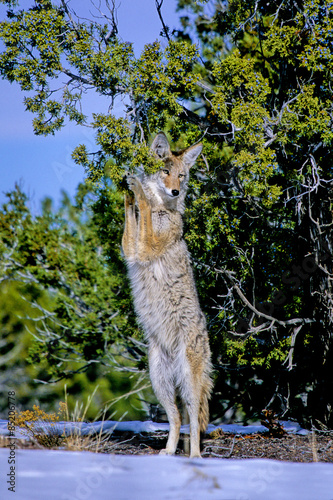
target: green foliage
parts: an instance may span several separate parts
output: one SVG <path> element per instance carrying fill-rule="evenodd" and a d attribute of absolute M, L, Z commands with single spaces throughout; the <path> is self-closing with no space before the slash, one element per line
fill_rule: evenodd
<path fill-rule="evenodd" d="M 67 382 L 69 394 L 79 394 L 79 400 L 83 400 L 94 391 L 97 381 L 99 386 L 95 394 L 87 416 L 92 419 L 102 410 L 105 404 L 128 392 L 133 392 L 132 396 L 113 405 L 106 415 L 115 414 L 119 419 L 126 411 L 135 418 L 140 413 L 141 405 L 138 399 L 143 390 L 139 372 L 134 365 L 144 355 L 142 351 L 124 339 L 132 335 L 140 339 L 134 320 L 124 266 L 120 256 L 120 247 L 109 243 L 118 240 L 123 223 L 122 197 L 113 190 L 105 187 L 98 192 L 80 185 L 74 206 L 64 193 L 61 208 L 54 212 L 51 199 L 44 200 L 42 214 L 34 217 L 29 212 L 26 196 L 18 188 L 7 195 L 8 201 L 0 211 L 0 262 L 1 346 L 2 362 L 0 368 L 8 383 L 20 375 L 20 387 L 15 388 L 18 400 L 22 406 L 37 400 L 43 402 L 43 406 L 51 407 L 55 400 L 63 397 L 64 379 L 71 379 Z M 47 386 L 36 383 L 36 379 L 48 381 L 59 380 L 55 385 Z M 124 374 L 115 371 L 119 366 L 124 370 Z M 126 367 L 132 375 L 126 374 Z"/>
<path fill-rule="evenodd" d="M 47 358 L 54 373 L 58 369 L 52 355 L 68 360 L 75 355 L 82 363 L 102 358 L 111 346 L 121 344 L 130 351 L 129 337 L 139 340 L 119 248 L 122 220 L 121 194 L 103 184 L 106 175 L 119 188 L 125 172 L 143 166 L 147 174 L 161 167 L 148 150 L 152 135 L 163 128 L 177 149 L 202 141 L 205 148 L 192 173 L 185 222 L 186 238 L 192 253 L 201 302 L 207 315 L 216 370 L 216 396 L 212 404 L 213 415 L 221 416 L 227 408 L 241 409 L 246 419 L 254 416 L 268 405 L 275 411 L 298 418 L 309 424 L 317 419 L 326 425 L 333 423 L 332 377 L 332 293 L 330 279 L 332 272 L 332 116 L 333 0 L 270 2 L 262 0 L 231 0 L 227 3 L 211 1 L 179 0 L 182 29 L 174 37 L 168 29 L 164 45 L 156 41 L 147 45 L 136 59 L 130 42 L 123 42 L 117 31 L 113 7 L 103 24 L 74 17 L 69 9 L 70 3 L 59 6 L 40 0 L 31 9 L 16 9 L 17 2 L 8 2 L 8 18 L 0 24 L 0 35 L 5 47 L 0 57 L 0 74 L 30 93 L 25 99 L 27 109 L 35 114 L 35 133 L 52 134 L 69 120 L 92 127 L 96 133 L 94 153 L 81 143 L 73 153 L 74 160 L 85 167 L 90 186 L 99 185 L 92 206 L 93 216 L 88 221 L 77 215 L 80 231 L 72 233 L 71 221 L 45 212 L 37 226 L 22 201 L 11 222 L 5 209 L 2 216 L 3 252 L 14 238 L 20 244 L 14 250 L 19 269 L 27 269 L 40 285 L 58 290 L 51 298 L 56 317 L 61 319 L 60 339 L 44 340 L 34 354 L 36 361 Z M 97 93 L 111 105 L 107 113 L 84 115 L 82 96 L 89 91 Z M 122 97 L 125 114 L 119 118 L 112 105 Z M 143 368 L 146 358 L 136 352 L 138 367 Z M 88 208 L 81 188 L 82 210 Z M 95 285 L 94 297 L 91 293 L 91 282 Z"/>
<path fill-rule="evenodd" d="M 330 100 L 332 44 L 332 2 L 304 2 L 297 10 L 291 2 L 277 6 L 273 3 L 232 1 L 224 11 L 217 6 L 213 17 L 210 10 L 187 1 L 187 8 L 196 14 L 196 34 L 202 42 L 202 56 L 209 53 L 210 60 L 205 61 L 206 71 L 201 73 L 209 80 L 210 99 L 201 91 L 202 102 L 213 133 L 224 140 L 222 152 L 230 145 L 229 155 L 221 155 L 220 163 L 211 148 L 205 148 L 209 169 L 203 189 L 196 188 L 198 197 L 191 206 L 202 205 L 197 213 L 191 209 L 188 241 L 197 260 L 198 278 L 201 294 L 212 313 L 210 327 L 214 349 L 220 353 L 218 382 L 223 395 L 220 403 L 226 406 L 241 401 L 246 414 L 269 403 L 281 411 L 292 408 L 291 414 L 299 418 L 317 418 L 323 422 L 332 422 L 331 406 L 318 381 L 318 377 L 330 386 L 332 374 L 327 364 L 333 353 L 322 346 L 331 344 L 332 321 L 331 308 L 323 289 L 331 296 L 328 277 L 332 271 L 330 227 L 332 223 L 331 183 L 332 179 L 332 109 Z M 221 48 L 211 43 L 224 33 L 226 45 L 232 40 L 231 51 L 220 58 Z M 252 396 L 250 401 L 244 393 L 242 382 Z M 184 36 L 193 36 L 188 23 Z M 252 386 L 253 374 L 264 391 L 259 390 L 257 382 Z M 228 332 L 221 346 L 221 331 Z M 278 398 L 286 405 L 282 410 Z M 223 229 L 218 225 L 218 218 L 222 221 Z M 265 400 L 265 389 L 270 396 Z"/>

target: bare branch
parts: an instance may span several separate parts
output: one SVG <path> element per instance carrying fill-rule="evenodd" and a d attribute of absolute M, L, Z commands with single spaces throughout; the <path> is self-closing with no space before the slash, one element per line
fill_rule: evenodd
<path fill-rule="evenodd" d="M 163 0 L 155 0 L 155 3 L 157 11 L 163 27 L 162 33 L 164 33 L 164 36 L 168 39 L 166 40 L 170 41 L 169 32 L 169 28 L 165 25 L 163 17 L 161 11 Z"/>
<path fill-rule="evenodd" d="M 69 9 L 67 4 L 65 0 L 61 0 L 61 3 L 72 25 L 77 34 L 79 33 L 79 29 L 78 25 L 74 19 L 74 18 L 71 13 Z"/>
<path fill-rule="evenodd" d="M 315 321 L 315 320 L 308 318 L 295 318 L 285 321 L 280 320 L 269 315 L 264 313 L 251 304 L 242 292 L 229 271 L 217 269 L 213 269 L 218 273 L 226 274 L 233 284 L 233 287 L 245 305 L 257 315 L 266 319 L 272 322 L 276 322 L 278 324 L 282 326 L 292 325 L 302 323 L 302 324 L 307 323 L 311 323 Z"/>
<path fill-rule="evenodd" d="M 288 355 L 285 361 L 284 360 L 284 364 L 288 363 L 288 369 L 290 372 L 293 368 L 293 357 L 295 348 L 296 338 L 299 332 L 303 326 L 303 324 L 301 324 L 293 329 L 293 332 L 291 336 L 291 343 Z"/>

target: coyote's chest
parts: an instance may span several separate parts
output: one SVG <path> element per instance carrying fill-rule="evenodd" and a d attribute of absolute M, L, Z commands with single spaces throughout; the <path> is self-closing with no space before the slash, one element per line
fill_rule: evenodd
<path fill-rule="evenodd" d="M 161 209 L 152 210 L 152 223 L 153 229 L 157 237 L 160 235 L 164 236 L 168 235 L 167 239 L 168 243 L 172 243 L 176 239 L 180 239 L 182 235 L 182 218 L 180 212 L 172 212 L 167 210 Z"/>

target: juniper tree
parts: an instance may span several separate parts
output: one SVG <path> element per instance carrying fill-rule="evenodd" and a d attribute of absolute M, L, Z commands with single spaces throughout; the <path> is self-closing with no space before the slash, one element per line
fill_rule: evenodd
<path fill-rule="evenodd" d="M 325 424 L 332 423 L 332 187 L 332 140 L 333 2 L 329 0 L 268 2 L 251 0 L 210 1 L 178 0 L 183 29 L 172 33 L 163 17 L 163 1 L 155 1 L 160 16 L 163 40 L 147 44 L 139 57 L 135 57 L 132 44 L 122 40 L 118 31 L 115 3 L 107 0 L 95 7 L 99 16 L 90 21 L 73 12 L 70 2 L 38 0 L 28 9 L 19 9 L 19 2 L 7 0 L 7 18 L 1 25 L 1 37 L 5 47 L 0 58 L 1 77 L 21 85 L 27 110 L 34 113 L 34 129 L 37 134 L 53 134 L 70 120 L 95 129 L 96 147 L 92 152 L 82 143 L 72 153 L 75 161 L 85 167 L 88 181 L 96 183 L 107 174 L 119 189 L 125 170 L 141 168 L 151 172 L 160 167 L 149 151 L 149 139 L 159 130 L 165 130 L 177 149 L 201 140 L 205 148 L 192 178 L 186 219 L 186 237 L 194 260 L 201 301 L 207 315 L 215 357 L 217 385 L 213 406 L 217 415 L 230 408 L 240 408 L 249 417 L 270 406 L 281 414 L 302 418 L 307 422 L 316 419 Z M 94 92 L 108 100 L 110 107 L 103 113 L 86 116 L 80 104 L 86 92 Z M 115 116 L 112 105 L 120 97 L 125 100 L 123 117 Z"/>

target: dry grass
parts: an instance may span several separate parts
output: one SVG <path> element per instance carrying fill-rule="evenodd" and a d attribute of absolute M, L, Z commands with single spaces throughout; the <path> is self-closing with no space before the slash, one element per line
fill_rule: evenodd
<path fill-rule="evenodd" d="M 89 397 L 85 405 L 76 403 L 74 410 L 70 414 L 68 407 L 68 398 L 66 388 L 65 391 L 65 401 L 59 403 L 59 409 L 57 413 L 47 413 L 38 406 L 34 405 L 32 410 L 26 410 L 16 414 L 15 419 L 16 427 L 28 438 L 28 442 L 25 447 L 39 447 L 53 449 L 61 447 L 63 449 L 74 451 L 82 451 L 103 452 L 109 437 L 110 436 L 102 434 L 102 426 L 99 435 L 82 435 L 80 428 L 77 424 L 85 421 L 86 415 L 98 387 L 94 391 Z M 6 437 L 2 439 L 6 442 Z"/>

